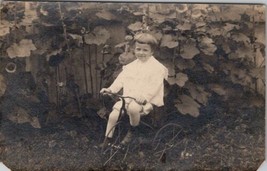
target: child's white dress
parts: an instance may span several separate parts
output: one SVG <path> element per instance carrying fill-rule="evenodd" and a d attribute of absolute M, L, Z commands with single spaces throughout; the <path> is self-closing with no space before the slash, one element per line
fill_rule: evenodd
<path fill-rule="evenodd" d="M 143 96 L 147 102 L 157 106 L 161 106 L 164 105 L 163 99 L 164 93 L 164 79 L 167 79 L 168 73 L 168 69 L 152 56 L 145 63 L 137 59 L 124 67 L 122 72 L 118 76 L 113 83 L 109 88 L 112 92 L 116 93 L 123 89 L 123 96 L 129 96 L 134 97 Z"/>

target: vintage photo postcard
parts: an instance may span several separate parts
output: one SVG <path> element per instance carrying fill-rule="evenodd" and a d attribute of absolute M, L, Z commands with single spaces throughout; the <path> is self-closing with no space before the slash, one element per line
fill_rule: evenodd
<path fill-rule="evenodd" d="M 168 170 L 191 171 L 209 170 L 224 171 L 256 171 L 265 159 L 265 48 L 266 44 L 265 4 L 170 3 L 152 2 L 67 2 L 1 1 L 0 7 L 0 157 L 2 166 L 13 171 L 30 171 L 35 170 L 58 171 L 115 170 Z"/>

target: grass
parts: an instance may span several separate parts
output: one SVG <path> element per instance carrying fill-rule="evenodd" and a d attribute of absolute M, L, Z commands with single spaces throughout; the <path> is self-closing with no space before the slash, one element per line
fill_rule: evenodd
<path fill-rule="evenodd" d="M 111 154 L 101 155 L 101 150 L 95 147 L 103 140 L 105 121 L 101 121 L 97 123 L 93 120 L 86 118 L 67 118 L 44 126 L 40 129 L 34 129 L 30 125 L 24 124 L 16 125 L 7 120 L 2 120 L 1 130 L 2 138 L 0 149 L 0 159 L 10 168 L 14 171 L 24 171 L 41 170 L 54 171 L 73 170 L 77 171 L 90 170 L 168 170 L 191 171 L 197 170 L 240 171 L 251 171 L 256 170 L 264 160 L 264 110 L 257 110 L 256 114 L 254 109 L 245 109 L 236 113 L 229 113 L 217 112 L 210 116 L 204 115 L 198 118 L 193 118 L 176 114 L 170 115 L 166 120 L 166 124 L 172 122 L 182 126 L 183 131 L 170 146 L 166 146 L 162 143 L 160 148 L 155 149 L 152 143 L 158 129 L 154 131 L 150 129 L 141 129 L 139 139 L 133 142 L 127 151 L 119 151 L 110 159 Z"/>

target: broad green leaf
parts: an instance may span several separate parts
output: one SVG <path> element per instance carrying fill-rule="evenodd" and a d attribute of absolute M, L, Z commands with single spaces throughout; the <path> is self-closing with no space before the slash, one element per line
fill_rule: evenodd
<path fill-rule="evenodd" d="M 170 85 L 172 85 L 176 84 L 181 87 L 183 87 L 188 80 L 188 76 L 186 74 L 182 73 L 178 73 L 174 76 L 176 77 L 168 77 L 168 78 L 167 80 Z"/>
<path fill-rule="evenodd" d="M 37 13 L 36 9 L 32 9 L 30 8 L 31 2 L 25 2 L 25 10 L 23 19 L 21 23 L 19 24 L 23 25 L 27 25 L 32 24 L 33 21 L 39 18 L 37 14 Z"/>
<path fill-rule="evenodd" d="M 0 75 L 0 97 L 3 96 L 7 87 L 6 81 L 4 76 L 1 74 Z"/>
<path fill-rule="evenodd" d="M 192 9 L 197 9 L 205 11 L 207 11 L 208 7 L 209 9 L 209 4 L 193 4 L 192 7 Z"/>
<path fill-rule="evenodd" d="M 264 14 L 266 9 L 266 6 L 262 5 L 253 5 L 255 11 L 259 14 Z"/>
<path fill-rule="evenodd" d="M 83 44 L 82 36 L 81 36 L 77 34 L 67 34 L 73 38 L 73 39 L 78 41 L 78 45 Z"/>
<path fill-rule="evenodd" d="M 124 41 L 131 42 L 129 41 L 133 40 L 133 36 L 131 35 L 126 35 L 124 39 L 126 40 Z"/>
<path fill-rule="evenodd" d="M 200 50 L 206 54 L 207 55 L 213 55 L 214 53 L 217 49 L 217 47 L 212 43 L 214 43 L 212 39 L 206 36 L 204 38 L 203 36 L 200 40 L 199 46 Z"/>
<path fill-rule="evenodd" d="M 248 86 L 252 84 L 253 82 L 252 78 L 248 75 L 245 75 L 247 76 L 243 78 L 240 82 L 240 84 L 244 86 Z"/>
<path fill-rule="evenodd" d="M 10 28 L 14 26 L 15 25 L 10 22 L 5 20 L 0 20 L 0 36 L 5 36 L 5 35 L 10 33 Z"/>
<path fill-rule="evenodd" d="M 31 42 L 33 41 L 28 39 L 25 39 L 21 40 L 18 44 L 16 43 L 12 44 L 7 50 L 8 55 L 10 58 L 21 57 L 29 57 L 31 55 L 31 51 L 36 49 L 35 45 Z"/>
<path fill-rule="evenodd" d="M 206 92 L 202 86 L 198 85 L 188 82 L 187 82 L 185 86 L 185 88 L 187 88 L 188 89 L 190 94 L 193 98 L 194 99 L 198 102 L 204 105 L 207 105 L 208 100 L 211 95 L 210 93 Z"/>
<path fill-rule="evenodd" d="M 186 4 L 177 4 L 176 9 L 177 12 L 180 13 L 184 13 L 188 11 L 188 5 Z"/>
<path fill-rule="evenodd" d="M 226 54 L 228 54 L 232 51 L 231 50 L 228 44 L 227 43 L 223 43 L 222 46 L 222 48 Z"/>
<path fill-rule="evenodd" d="M 28 111 L 20 107 L 15 107 L 15 111 L 12 113 L 8 114 L 8 116 L 7 116 L 9 120 L 15 123 L 21 124 L 25 123 L 29 123 L 30 124 L 35 128 L 41 128 L 41 126 L 37 117 L 32 117 L 28 112 Z"/>
<path fill-rule="evenodd" d="M 10 33 L 10 28 L 8 27 L 1 27 L 0 25 L 0 36 L 5 36 L 5 35 Z"/>
<path fill-rule="evenodd" d="M 164 15 L 157 13 L 150 13 L 149 15 L 153 20 L 154 22 L 160 24 L 164 22 L 164 20 L 165 22 L 167 18 L 166 15 Z"/>
<path fill-rule="evenodd" d="M 255 29 L 255 37 L 257 38 L 256 41 L 256 42 L 261 43 L 265 45 L 266 43 L 265 27 L 267 26 L 264 25 L 262 25 L 260 26 L 252 28 Z"/>
<path fill-rule="evenodd" d="M 169 78 L 175 77 L 176 73 L 174 67 L 175 69 L 174 64 L 171 60 L 164 60 L 160 62 L 168 69 L 168 75 L 172 77 Z M 175 81 L 174 81 L 172 85 L 175 84 Z"/>
<path fill-rule="evenodd" d="M 139 8 L 143 10 L 146 10 L 148 8 L 149 4 L 147 3 L 144 3 L 140 4 Z M 152 10 L 154 13 L 153 9 Z"/>
<path fill-rule="evenodd" d="M 236 67 L 232 67 L 230 71 L 231 73 L 231 74 L 235 75 L 238 79 L 241 79 L 247 76 L 247 72 L 243 69 Z"/>
<path fill-rule="evenodd" d="M 155 32 L 157 33 L 152 33 L 154 36 L 158 41 L 162 39 L 163 35 L 161 32 Z"/>
<path fill-rule="evenodd" d="M 36 45 L 37 50 L 36 50 L 32 53 L 40 55 L 48 53 L 50 53 L 51 49 L 51 46 L 53 39 L 49 37 L 41 38 L 39 35 L 38 37 L 36 36 L 37 37 L 33 40 L 35 47 Z"/>
<path fill-rule="evenodd" d="M 207 72 L 212 73 L 214 72 L 214 68 L 210 65 L 206 63 L 202 62 L 204 63 L 202 63 L 203 67 Z"/>
<path fill-rule="evenodd" d="M 62 49 L 56 49 L 58 50 L 54 50 L 49 53 L 46 54 L 47 61 L 49 61 L 49 58 L 52 56 L 60 54 L 62 51 Z"/>
<path fill-rule="evenodd" d="M 254 53 L 252 48 L 251 47 L 247 47 L 243 46 L 245 47 L 239 47 L 235 52 L 231 53 L 228 55 L 229 59 L 238 59 L 245 58 L 249 60 L 249 61 L 253 61 L 254 59 L 253 60 L 254 55 L 253 53 Z"/>
<path fill-rule="evenodd" d="M 197 22 L 196 25 L 197 29 L 199 27 L 207 26 L 207 23 L 205 22 L 199 21 L 201 22 Z"/>
<path fill-rule="evenodd" d="M 161 42 L 161 45 L 159 46 L 163 47 L 174 48 L 178 46 L 178 42 L 173 40 L 173 35 L 168 34 L 164 34 L 166 35 L 163 35 Z"/>
<path fill-rule="evenodd" d="M 191 30 L 192 26 L 192 24 L 188 23 L 182 23 L 184 24 L 179 24 L 175 27 L 179 30 L 186 31 L 187 30 Z"/>
<path fill-rule="evenodd" d="M 236 21 L 240 22 L 241 18 L 241 15 L 244 14 L 247 9 L 251 7 L 248 5 L 227 5 L 223 6 L 220 7 L 223 7 L 220 13 L 219 18 L 223 21 Z"/>
<path fill-rule="evenodd" d="M 249 37 L 242 33 L 237 33 L 235 34 L 234 34 L 231 36 L 233 40 L 237 41 L 238 42 L 244 42 L 244 43 L 248 42 L 249 44 L 250 40 Z"/>
<path fill-rule="evenodd" d="M 209 29 L 206 27 L 198 27 L 200 28 L 196 28 L 195 31 L 201 33 L 207 33 L 205 32 Z"/>
<path fill-rule="evenodd" d="M 109 20 L 115 20 L 116 18 L 116 16 L 115 16 L 110 12 L 106 10 L 102 10 L 102 11 L 96 13 L 95 15 L 100 18 L 107 20 L 111 21 Z"/>
<path fill-rule="evenodd" d="M 41 128 L 41 125 L 38 118 L 37 117 L 33 117 L 32 116 L 31 121 L 30 123 L 32 127 L 37 128 Z"/>
<path fill-rule="evenodd" d="M 155 10 L 151 12 L 156 12 L 160 14 L 166 15 L 170 14 L 172 9 L 170 9 L 174 6 L 173 5 L 165 4 L 155 4 Z"/>
<path fill-rule="evenodd" d="M 171 85 L 175 85 L 176 84 L 176 80 L 175 76 L 171 76 L 173 77 L 168 77 L 167 82 Z"/>
<path fill-rule="evenodd" d="M 200 64 L 206 63 L 212 66 L 213 68 L 214 66 L 214 65 L 218 64 L 218 56 L 217 58 L 216 54 L 212 55 L 207 55 L 203 54 L 199 57 L 201 57 L 201 61 L 200 62 L 199 60 Z"/>
<path fill-rule="evenodd" d="M 41 15 L 48 16 L 49 12 L 47 10 L 46 11 L 42 5 L 40 8 L 40 11 L 39 11 Z"/>
<path fill-rule="evenodd" d="M 142 28 L 143 24 L 140 22 L 135 22 L 137 23 L 130 24 L 128 27 L 129 29 L 133 31 L 137 31 L 142 30 Z"/>
<path fill-rule="evenodd" d="M 115 44 L 115 48 L 121 48 L 128 44 L 128 42 L 124 42 L 120 43 L 116 45 Z"/>
<path fill-rule="evenodd" d="M 246 70 L 235 66 L 231 68 L 230 73 L 230 77 L 231 81 L 235 84 L 238 84 L 246 86 L 252 83 L 252 81 L 251 77 L 247 72 Z"/>
<path fill-rule="evenodd" d="M 31 121 L 31 117 L 26 110 L 20 107 L 16 107 L 15 106 L 14 111 L 14 112 L 7 115 L 9 116 L 7 116 L 9 120 L 15 123 L 21 124 L 24 123 L 28 123 L 26 122 L 30 123 Z"/>
<path fill-rule="evenodd" d="M 256 107 L 260 108 L 265 106 L 265 102 L 264 98 L 263 98 L 259 96 L 255 96 L 251 97 L 247 100 L 249 100 L 249 107 Z"/>
<path fill-rule="evenodd" d="M 166 16 L 167 19 L 175 19 L 177 15 L 176 14 L 175 10 L 175 6 L 171 4 L 160 4 L 160 7 L 162 8 L 157 9 L 157 12 L 162 15 Z"/>
<path fill-rule="evenodd" d="M 180 41 L 181 41 L 182 45 L 184 41 L 185 42 L 189 39 L 185 36 L 181 35 L 180 37 L 179 35 L 177 39 Z"/>
<path fill-rule="evenodd" d="M 188 78 L 187 74 L 181 73 L 182 72 L 178 73 L 177 72 L 176 77 L 177 81 L 176 79 L 176 84 L 181 87 L 183 87 L 188 80 Z"/>
<path fill-rule="evenodd" d="M 105 28 L 101 26 L 98 26 L 94 28 L 93 32 L 85 35 L 85 42 L 88 44 L 94 44 L 98 45 L 105 44 L 108 39 L 110 38 L 110 34 Z"/>
<path fill-rule="evenodd" d="M 249 75 L 253 77 L 254 78 L 256 78 L 264 80 L 265 78 L 265 68 L 263 67 L 259 68 L 254 68 L 249 71 Z"/>
<path fill-rule="evenodd" d="M 249 19 L 253 17 L 249 17 L 251 16 L 246 13 L 248 12 L 241 14 L 241 21 L 246 22 L 250 22 L 251 19 Z"/>
<path fill-rule="evenodd" d="M 204 15 L 202 12 L 202 10 L 198 9 L 193 9 L 191 16 L 193 19 L 197 19 Z"/>
<path fill-rule="evenodd" d="M 222 85 L 216 84 L 210 84 L 209 86 L 211 90 L 215 92 L 216 94 L 221 95 L 221 96 L 226 94 L 226 90 L 225 89 Z"/>
<path fill-rule="evenodd" d="M 132 13 L 136 16 L 141 16 L 146 15 L 142 12 L 137 12 L 139 11 Z"/>
<path fill-rule="evenodd" d="M 176 67 L 180 69 L 180 70 L 191 69 L 195 66 L 195 62 L 193 60 L 189 59 L 183 59 L 179 58 L 177 59 L 176 60 Z"/>
<path fill-rule="evenodd" d="M 254 27 L 253 23 L 249 22 L 244 22 L 244 23 L 248 28 L 250 30 L 254 29 Z M 256 30 L 255 31 L 256 33 Z"/>
<path fill-rule="evenodd" d="M 235 24 L 226 23 L 226 25 L 222 28 L 227 32 L 228 32 L 234 29 L 235 28 L 236 29 L 240 29 L 240 26 L 239 26 Z"/>
<path fill-rule="evenodd" d="M 200 52 L 196 46 L 196 42 L 192 40 L 189 41 L 189 42 L 183 45 L 183 49 L 181 53 L 181 56 L 185 59 L 191 59 L 196 56 L 196 55 L 200 53 Z"/>
<path fill-rule="evenodd" d="M 172 5 L 164 4 L 161 4 L 157 5 L 150 5 L 149 8 L 149 17 L 156 23 L 160 24 L 169 19 L 175 19 L 176 17 L 176 13 L 174 8 L 176 8 Z"/>
<path fill-rule="evenodd" d="M 166 25 L 161 29 L 166 32 L 167 31 L 172 31 L 173 30 L 171 26 L 167 25 Z"/>
<path fill-rule="evenodd" d="M 211 34 L 213 36 L 218 36 L 223 35 L 223 30 L 220 28 L 213 28 L 208 30 L 207 29 L 207 33 Z"/>
<path fill-rule="evenodd" d="M 257 48 L 255 53 L 256 55 L 256 61 L 255 62 L 256 66 L 265 66 L 265 63 L 264 60 L 265 62 L 264 51 L 262 53 L 260 48 Z"/>
<path fill-rule="evenodd" d="M 206 18 L 208 21 L 215 22 L 221 21 L 220 17 L 219 19 L 220 13 L 215 13 L 212 15 L 207 15 Z"/>
<path fill-rule="evenodd" d="M 194 117 L 198 117 L 199 115 L 199 110 L 200 106 L 194 99 L 189 96 L 185 95 L 181 95 L 180 97 L 179 95 L 179 102 L 177 99 L 175 106 L 179 112 L 185 115 L 186 114 L 188 114 Z"/>
<path fill-rule="evenodd" d="M 210 44 L 210 45 L 204 48 L 203 46 L 201 49 L 201 50 L 204 54 L 209 55 L 214 55 L 214 53 L 217 49 L 217 48 L 214 44 Z"/>
<path fill-rule="evenodd" d="M 236 50 L 236 54 L 241 58 L 244 58 L 251 59 L 252 62 L 254 59 L 254 50 L 250 47 L 243 46 L 245 47 L 241 47 Z"/>
<path fill-rule="evenodd" d="M 204 45 L 208 45 L 214 43 L 214 41 L 210 38 L 206 36 L 205 36 L 201 38 L 200 39 L 201 43 L 206 44 Z"/>
<path fill-rule="evenodd" d="M 237 89 L 232 87 L 228 87 L 224 89 L 226 93 L 225 92 L 225 96 L 224 94 L 222 98 L 223 101 L 230 100 L 232 98 L 237 99 L 241 99 L 244 94 L 243 95 L 243 90 Z"/>
<path fill-rule="evenodd" d="M 265 78 L 264 80 L 260 79 L 256 80 L 257 82 L 257 91 L 261 96 L 265 98 L 265 86 L 266 88 L 265 83 Z M 254 83 L 254 88 L 256 88 L 255 85 Z"/>
<path fill-rule="evenodd" d="M 212 13 L 217 13 L 221 11 L 220 7 L 218 6 L 220 5 L 213 5 L 211 3 L 209 9 L 210 7 L 210 11 L 214 12 Z"/>
<path fill-rule="evenodd" d="M 252 80 L 251 76 L 247 75 L 243 76 L 245 77 L 238 76 L 234 74 L 231 74 L 230 77 L 231 81 L 235 84 L 239 84 L 244 86 L 248 86 L 252 84 Z"/>

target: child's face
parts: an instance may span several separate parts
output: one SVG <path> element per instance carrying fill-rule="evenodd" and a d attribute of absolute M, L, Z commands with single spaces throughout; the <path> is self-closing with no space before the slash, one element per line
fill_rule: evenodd
<path fill-rule="evenodd" d="M 138 59 L 143 62 L 146 62 L 153 54 L 153 52 L 150 45 L 148 44 L 143 44 L 136 42 L 135 45 L 135 51 L 134 49 L 135 55 L 137 58 Z"/>

